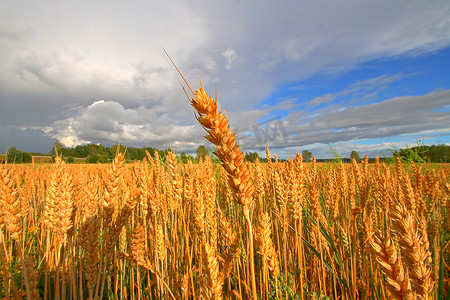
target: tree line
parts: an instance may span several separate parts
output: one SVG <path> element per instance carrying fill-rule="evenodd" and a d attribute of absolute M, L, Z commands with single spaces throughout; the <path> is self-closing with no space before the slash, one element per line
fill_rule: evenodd
<path fill-rule="evenodd" d="M 146 156 L 146 150 L 153 158 L 155 154 L 157 150 L 160 159 L 164 161 L 166 155 L 171 149 L 160 150 L 152 147 L 135 148 L 137 147 L 127 147 L 120 145 L 115 145 L 110 147 L 106 147 L 100 144 L 95 144 L 81 145 L 71 148 L 63 147 L 59 142 L 55 143 L 50 152 L 50 156 L 62 155 L 68 163 L 72 163 L 77 159 L 82 159 L 87 163 L 106 163 L 111 162 L 117 152 L 125 152 L 125 159 L 129 161 L 143 160 Z M 450 163 L 450 146 L 444 144 L 427 146 L 421 145 L 411 147 L 406 145 L 403 149 L 391 148 L 392 157 L 384 159 L 394 161 L 396 157 L 400 157 L 402 161 L 407 162 L 413 161 L 417 163 Z M 44 155 L 46 154 L 24 152 L 14 147 L 8 149 L 6 154 L 8 163 L 32 163 L 32 155 Z M 181 163 L 194 162 L 204 159 L 206 155 L 210 156 L 213 161 L 217 160 L 211 151 L 201 144 L 197 149 L 195 156 L 182 152 L 178 154 L 178 158 Z M 261 158 L 257 152 L 246 152 L 244 157 L 247 162 L 254 162 L 258 159 L 264 163 L 267 158 Z M 303 161 L 307 162 L 312 161 L 313 153 L 305 149 L 302 153 Z M 352 151 L 350 155 L 350 159 L 355 158 L 359 163 L 360 157 L 356 151 Z M 0 159 L 0 162 L 6 159 Z"/>
<path fill-rule="evenodd" d="M 31 163 L 32 161 L 32 156 L 30 153 L 22 151 L 13 146 L 8 149 L 6 154 L 6 158 L 7 162 L 12 164 L 17 163 Z M 1 158 L 0 162 L 2 162 Z"/>
<path fill-rule="evenodd" d="M 450 163 L 450 145 L 446 145 L 444 144 L 427 146 L 418 144 L 418 145 L 413 147 L 407 146 L 405 148 L 392 150 L 394 158 L 398 156 L 402 161 L 407 162 L 413 161 L 417 163 Z"/>
<path fill-rule="evenodd" d="M 135 147 L 128 147 L 121 145 L 115 145 L 110 147 L 106 147 L 100 144 L 95 144 L 81 145 L 71 148 L 65 148 L 60 143 L 56 143 L 50 152 L 51 156 L 57 155 L 61 155 L 66 158 L 69 163 L 74 160 L 70 158 L 84 158 L 86 163 L 107 163 L 112 161 L 118 152 L 125 152 L 125 160 L 132 161 L 143 160 L 146 156 L 147 151 L 154 159 L 155 155 L 157 151 L 161 160 L 164 160 L 166 155 L 171 149 L 160 150 L 156 148 L 150 147 L 137 148 Z M 190 160 L 194 160 L 196 159 L 192 156 L 183 152 L 178 155 L 180 162 L 185 163 Z"/>

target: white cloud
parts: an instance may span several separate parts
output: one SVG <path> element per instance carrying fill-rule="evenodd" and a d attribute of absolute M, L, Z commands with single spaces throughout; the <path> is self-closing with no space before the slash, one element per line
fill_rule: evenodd
<path fill-rule="evenodd" d="M 330 102 L 336 99 L 336 95 L 334 95 L 329 93 L 315 98 L 309 102 L 308 101 L 308 105 L 312 106 L 316 106 L 321 104 L 325 104 Z"/>
<path fill-rule="evenodd" d="M 222 55 L 226 61 L 227 62 L 225 67 L 226 69 L 230 69 L 233 62 L 238 56 L 236 52 L 233 48 L 229 47 L 222 53 Z"/>
<path fill-rule="evenodd" d="M 378 96 L 379 92 L 389 87 L 393 83 L 398 81 L 406 77 L 414 76 L 416 74 L 406 74 L 399 73 L 395 74 L 386 74 L 375 77 L 362 80 L 353 83 L 341 91 L 334 93 L 329 93 L 316 97 L 307 103 L 308 106 L 313 107 L 317 106 L 321 104 L 326 104 L 337 101 L 342 105 L 344 101 L 341 99 L 346 98 L 351 99 L 344 102 L 346 104 L 355 105 L 359 103 L 366 103 L 375 100 Z"/>
<path fill-rule="evenodd" d="M 81 109 L 76 116 L 54 122 L 52 125 L 52 130 L 47 132 L 47 135 L 57 139 L 65 146 L 70 147 L 95 141 L 96 142 L 111 144 L 116 144 L 120 142 L 127 145 L 144 146 L 149 146 L 161 148 L 166 148 L 175 145 L 184 145 L 190 141 L 197 145 L 202 144 L 201 130 L 200 126 L 188 125 L 177 125 L 175 118 L 167 114 L 158 115 L 153 111 L 142 106 L 135 108 L 124 108 L 119 102 L 100 100 L 93 103 L 84 109 Z"/>

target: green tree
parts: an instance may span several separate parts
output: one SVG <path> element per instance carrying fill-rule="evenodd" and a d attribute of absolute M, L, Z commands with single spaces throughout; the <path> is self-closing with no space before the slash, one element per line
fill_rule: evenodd
<path fill-rule="evenodd" d="M 63 147 L 61 143 L 59 142 L 55 142 L 55 143 L 50 152 L 51 155 L 56 155 L 54 154 L 61 155 L 62 153 L 62 151 Z"/>
<path fill-rule="evenodd" d="M 307 150 L 303 150 L 302 153 L 302 155 L 303 161 L 308 162 L 312 161 L 313 155 L 313 153 Z"/>
<path fill-rule="evenodd" d="M 86 158 L 86 163 L 98 163 L 100 158 L 99 157 L 98 155 L 94 154 L 90 155 Z"/>
<path fill-rule="evenodd" d="M 142 148 L 136 148 L 136 159 L 140 161 L 144 159 L 146 157 L 145 150 Z"/>
<path fill-rule="evenodd" d="M 119 152 L 123 152 L 123 147 L 119 145 L 115 145 L 111 147 L 110 146 L 109 151 L 110 157 L 115 157 L 115 155 Z"/>
<path fill-rule="evenodd" d="M 22 152 L 15 147 L 13 146 L 14 147 L 10 147 L 7 151 L 7 162 L 10 163 L 22 163 Z"/>
<path fill-rule="evenodd" d="M 439 144 L 441 145 L 437 145 L 427 146 L 428 150 L 425 155 L 427 160 L 427 161 L 432 162 L 446 163 L 450 162 L 450 146 L 443 144 Z"/>
<path fill-rule="evenodd" d="M 109 161 L 109 156 L 105 154 L 100 154 L 102 155 L 98 155 L 98 159 L 97 163 L 108 163 Z"/>
<path fill-rule="evenodd" d="M 98 150 L 100 149 L 99 145 L 91 144 L 88 145 L 89 153 L 90 155 L 97 154 L 99 154 L 100 151 Z"/>
<path fill-rule="evenodd" d="M 7 150 L 7 162 L 10 163 L 30 163 L 32 162 L 32 158 L 31 154 L 27 153 L 28 152 L 23 152 L 15 147 L 15 146 L 11 147 Z"/>
<path fill-rule="evenodd" d="M 245 153 L 245 160 L 248 162 L 254 163 L 259 157 L 259 154 L 256 152 L 249 152 Z"/>
<path fill-rule="evenodd" d="M 80 146 L 82 145 L 80 145 L 73 148 L 72 155 L 73 156 L 79 158 L 86 158 L 89 154 L 89 150 L 86 145 Z"/>
<path fill-rule="evenodd" d="M 342 158 L 341 156 L 337 151 L 336 147 L 332 147 L 330 144 L 330 148 L 332 155 L 333 153 L 333 160 L 332 162 L 336 164 L 341 164 L 342 162 Z"/>
<path fill-rule="evenodd" d="M 126 150 L 125 156 L 128 160 L 132 160 L 132 161 L 140 159 L 138 157 L 138 153 L 136 148 L 131 147 L 127 147 L 127 152 Z"/>
<path fill-rule="evenodd" d="M 194 158 L 190 155 L 183 152 L 179 155 L 179 160 L 184 164 L 188 162 L 188 161 L 192 161 Z"/>
<path fill-rule="evenodd" d="M 422 163 L 426 162 L 426 154 L 428 150 L 427 146 L 424 146 L 422 141 L 422 144 L 419 140 L 416 145 L 418 146 L 412 147 L 410 145 L 406 145 L 404 149 L 398 149 L 398 148 L 394 146 L 394 149 L 389 149 L 393 154 L 393 155 L 390 161 L 395 162 L 396 157 L 399 157 L 403 163 L 409 163 L 413 162 L 418 163 Z"/>
<path fill-rule="evenodd" d="M 350 155 L 350 158 L 351 160 L 354 159 L 356 160 L 356 162 L 360 163 L 361 161 L 359 154 L 355 151 L 352 151 Z"/>
<path fill-rule="evenodd" d="M 32 162 L 32 158 L 31 154 L 26 152 L 22 152 L 22 162 L 25 163 L 30 163 Z"/>
<path fill-rule="evenodd" d="M 197 158 L 198 160 L 203 159 L 204 159 L 206 155 L 209 155 L 209 152 L 204 145 L 200 145 L 197 149 Z"/>

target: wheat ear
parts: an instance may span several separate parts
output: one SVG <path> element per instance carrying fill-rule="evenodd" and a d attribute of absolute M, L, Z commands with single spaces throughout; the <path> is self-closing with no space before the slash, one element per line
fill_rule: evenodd
<path fill-rule="evenodd" d="M 210 293 L 210 299 L 218 299 L 216 300 L 222 299 L 222 290 L 223 280 L 220 275 L 216 249 L 207 242 L 203 243 L 203 261 L 205 270 L 207 277 L 207 281 L 208 289 Z"/>
<path fill-rule="evenodd" d="M 118 153 L 115 157 L 112 163 L 111 167 L 108 172 L 108 180 L 106 183 L 106 187 L 104 192 L 103 205 L 103 216 L 105 224 L 109 224 L 112 220 L 113 214 L 115 213 L 115 209 L 119 191 L 119 180 L 120 180 L 123 167 L 124 159 L 124 153 Z"/>
<path fill-rule="evenodd" d="M 20 200 L 17 193 L 14 183 L 13 179 L 10 173 L 6 168 L 2 167 L 0 171 L 0 202 L 2 206 L 0 210 L 3 215 L 4 221 L 6 225 L 6 229 L 10 232 L 11 236 L 14 240 L 18 241 L 20 237 L 22 229 L 20 219 Z"/>
<path fill-rule="evenodd" d="M 408 274 L 405 270 L 403 264 L 400 254 L 396 249 L 390 237 L 388 236 L 383 240 L 377 232 L 369 238 L 369 244 L 372 249 L 376 259 L 381 267 L 385 276 L 390 294 L 390 299 L 414 299 L 415 297 L 412 291 L 410 281 Z"/>
<path fill-rule="evenodd" d="M 428 248 L 429 244 L 426 243 L 427 237 L 425 236 L 426 232 L 420 234 L 418 230 L 417 222 L 411 212 L 403 204 L 396 204 L 391 211 L 391 215 L 394 225 L 394 230 L 397 234 L 399 238 L 399 244 L 401 248 L 404 260 L 404 265 L 410 270 L 410 274 L 413 291 L 415 291 L 421 299 L 429 299 L 429 295 L 433 288 L 434 284 L 431 278 L 431 269 L 427 264 L 431 257 L 431 254 Z"/>
<path fill-rule="evenodd" d="M 248 226 L 248 240 L 250 259 L 250 266 L 252 293 L 254 299 L 257 299 L 253 249 L 253 231 L 250 216 L 250 208 L 252 204 L 252 195 L 255 188 L 248 169 L 244 162 L 244 154 L 236 140 L 235 134 L 231 131 L 225 111 L 219 113 L 217 102 L 205 90 L 202 83 L 200 88 L 194 92 L 187 82 L 170 57 L 168 56 L 171 61 L 179 73 L 194 96 L 194 98 L 190 98 L 186 91 L 186 95 L 189 99 L 192 105 L 198 114 L 196 118 L 207 132 L 206 139 L 215 145 L 216 150 L 214 153 L 221 161 L 223 166 L 229 175 L 229 184 L 233 191 L 236 202 L 243 206 L 243 214 Z"/>

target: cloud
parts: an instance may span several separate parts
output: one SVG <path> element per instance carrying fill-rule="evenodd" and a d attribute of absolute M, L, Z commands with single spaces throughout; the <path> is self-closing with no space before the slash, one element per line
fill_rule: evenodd
<path fill-rule="evenodd" d="M 132 78 L 143 72 L 142 68 L 130 66 L 124 66 L 107 60 L 107 59 L 89 55 L 85 53 L 78 53 L 74 51 L 60 50 L 47 51 L 43 50 L 38 51 L 34 50 L 24 50 L 16 53 L 14 70 L 23 85 L 25 82 L 25 89 L 35 89 L 39 86 L 47 87 L 46 92 L 61 92 L 72 95 L 81 96 L 92 93 L 105 93 L 118 95 L 122 95 L 127 92 L 135 94 L 133 85 Z M 153 72 L 156 76 L 161 75 L 161 70 L 156 68 Z M 148 78 L 150 72 L 145 73 Z"/>
<path fill-rule="evenodd" d="M 200 145 L 205 144 L 204 131 L 194 118 L 193 109 L 189 110 L 190 122 L 180 122 L 175 114 L 166 113 L 162 109 L 158 114 L 158 108 L 153 107 L 149 109 L 142 105 L 134 108 L 126 108 L 119 102 L 107 100 L 98 100 L 84 108 L 80 108 L 72 117 L 55 121 L 52 125 L 48 127 L 46 132 L 48 136 L 58 139 L 65 147 L 72 147 L 93 142 L 97 143 L 114 144 L 121 143 L 132 146 L 150 146 L 162 149 L 168 147 L 182 151 L 193 151 Z M 260 119 L 267 119 L 272 111 L 286 110 L 294 106 L 293 101 L 286 100 L 274 106 L 263 109 L 257 109 L 244 112 L 232 112 L 228 118 L 233 128 L 238 128 L 237 132 L 240 136 L 260 125 Z"/>
<path fill-rule="evenodd" d="M 227 63 L 226 64 L 225 68 L 228 70 L 230 69 L 233 62 L 238 56 L 236 52 L 233 48 L 229 47 L 222 53 L 222 55 L 225 59 Z"/>
<path fill-rule="evenodd" d="M 67 90 L 74 94 L 87 95 L 87 91 L 109 93 L 103 97 L 116 94 L 123 100 L 126 93 L 138 97 L 158 87 L 169 88 L 177 85 L 176 76 L 164 56 L 161 47 L 165 47 L 188 77 L 196 79 L 198 68 L 205 82 L 211 85 L 220 82 L 221 94 L 236 110 L 244 97 L 249 106 L 256 104 L 279 84 L 293 78 L 304 78 L 318 72 L 334 72 L 350 68 L 367 59 L 410 52 L 421 53 L 435 50 L 450 44 L 450 24 L 447 17 L 449 5 L 408 3 L 393 5 L 389 2 L 365 3 L 330 3 L 325 10 L 319 2 L 275 3 L 250 1 L 207 4 L 199 1 L 187 4 L 158 3 L 148 2 L 143 7 L 125 6 L 117 1 L 108 2 L 108 10 L 100 14 L 105 6 L 101 1 L 95 4 L 89 3 L 90 9 L 85 11 L 86 3 L 56 7 L 50 2 L 44 2 L 38 6 L 26 7 L 16 4 L 24 19 L 6 18 L 6 25 L 13 27 L 33 27 L 33 36 L 21 35 L 23 39 L 19 45 L 3 48 L 0 62 L 10 70 L 15 70 L 16 75 L 6 72 L 0 77 L 8 82 L 12 80 L 21 88 L 28 86 L 33 77 L 45 85 Z M 62 9 L 69 9 L 72 13 L 68 19 L 60 19 Z M 203 13 L 197 13 L 199 5 Z M 38 22 L 36 15 L 42 16 Z"/>
<path fill-rule="evenodd" d="M 265 131 L 259 130 L 266 134 L 265 143 L 261 143 L 256 133 L 245 136 L 245 144 L 250 149 L 259 149 L 263 147 L 283 148 L 288 147 L 297 147 L 311 145 L 316 143 L 327 144 L 363 139 L 371 139 L 408 134 L 420 135 L 428 131 L 441 131 L 450 132 L 450 115 L 441 109 L 446 106 L 450 97 L 450 90 L 445 90 L 430 93 L 420 96 L 412 96 L 396 97 L 377 103 L 367 104 L 340 110 L 332 110 L 326 109 L 320 110 L 313 118 L 293 112 L 294 118 L 289 114 L 284 118 L 274 119 L 267 123 L 268 127 L 261 126 Z"/>
<path fill-rule="evenodd" d="M 386 74 L 371 78 L 369 78 L 357 81 L 351 84 L 346 88 L 336 93 L 328 93 L 317 97 L 306 103 L 309 107 L 314 107 L 322 104 L 326 104 L 337 101 L 340 105 L 346 104 L 355 105 L 359 103 L 366 103 L 377 99 L 379 92 L 387 88 L 392 84 L 404 78 L 413 76 L 416 74 L 409 74 L 397 73 L 395 74 Z"/>
<path fill-rule="evenodd" d="M 27 38 L 27 37 L 31 36 L 32 32 L 31 28 L 27 27 L 16 27 L 18 26 L 11 27 L 7 27 L 3 25 L 0 25 L 0 40 L 4 40 L 8 42 L 12 42 L 12 43 L 20 41 Z"/>
<path fill-rule="evenodd" d="M 316 106 L 320 104 L 325 104 L 331 102 L 335 99 L 336 99 L 337 95 L 334 95 L 330 93 L 323 95 L 315 98 L 307 103 L 310 106 Z"/>
<path fill-rule="evenodd" d="M 317 118 L 311 122 L 311 126 L 320 127 L 318 123 L 325 123 L 327 128 L 343 129 L 356 127 L 361 129 L 368 128 L 376 128 L 382 126 L 396 127 L 401 126 L 408 126 L 411 128 L 420 128 L 424 130 L 432 128 L 437 128 L 448 127 L 448 123 L 445 122 L 440 124 L 443 120 L 450 118 L 448 114 L 432 111 L 446 105 L 450 96 L 450 90 L 429 93 L 423 96 L 406 96 L 393 98 L 377 103 L 373 103 L 365 106 L 351 107 L 335 112 L 328 113 Z"/>
<path fill-rule="evenodd" d="M 78 145 L 92 142 L 99 143 L 114 144 L 121 143 L 132 146 L 150 146 L 160 148 L 172 147 L 177 150 L 184 145 L 188 148 L 193 148 L 193 145 L 199 145 L 203 143 L 200 126 L 186 125 L 177 125 L 176 119 L 172 116 L 168 114 L 157 114 L 152 110 L 147 109 L 142 106 L 135 108 L 124 108 L 119 102 L 101 100 L 93 103 L 87 107 L 80 110 L 76 116 L 54 122 L 48 135 L 57 139 L 63 144 L 68 147 L 72 147 Z"/>
<path fill-rule="evenodd" d="M 14 146 L 19 149 L 23 151 L 32 152 L 41 151 L 45 153 L 49 152 L 54 144 L 58 140 L 50 137 L 45 134 L 45 129 L 41 128 L 30 128 L 14 126 L 0 126 L 0 153 L 5 153 L 9 148 Z"/>

